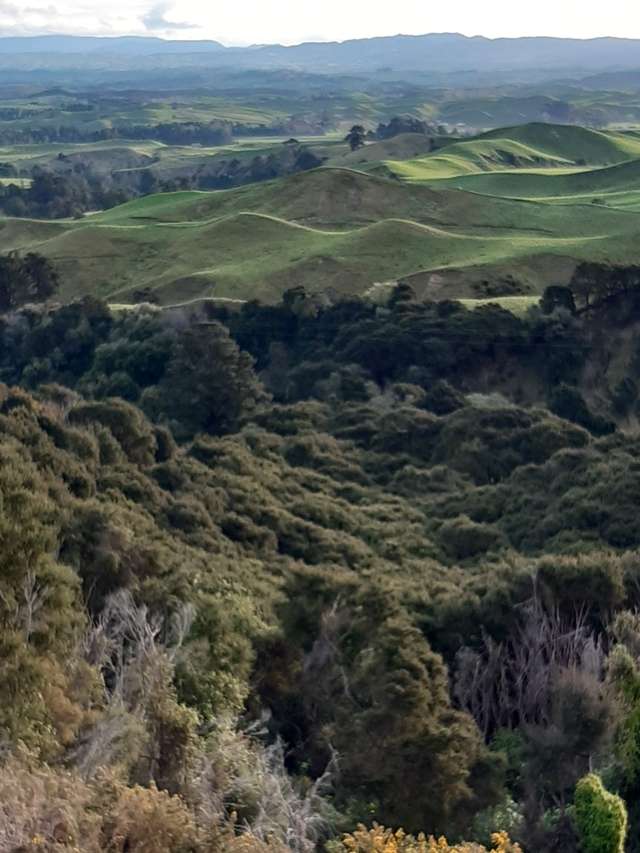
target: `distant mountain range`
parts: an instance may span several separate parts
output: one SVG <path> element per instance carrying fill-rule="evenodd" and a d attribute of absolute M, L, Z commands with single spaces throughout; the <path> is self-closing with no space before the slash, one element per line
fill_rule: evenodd
<path fill-rule="evenodd" d="M 54 54 L 90 54 L 94 53 L 131 56 L 165 55 L 175 53 L 211 53 L 228 50 L 221 44 L 214 41 L 174 41 L 151 37 L 89 37 L 58 35 L 45 35 L 25 37 L 0 37 L 0 58 L 10 55 L 33 54 L 47 55 Z"/>
<path fill-rule="evenodd" d="M 397 36 L 324 43 L 306 43 L 295 46 L 262 45 L 245 48 L 228 48 L 215 41 L 172 41 L 149 37 L 95 38 L 65 36 L 17 37 L 0 38 L 0 69 L 57 70 L 81 67 L 92 69 L 111 67 L 123 70 L 177 67 L 181 68 L 298 69 L 321 74 L 354 74 L 388 73 L 401 75 L 411 72 L 456 74 L 478 71 L 496 73 L 522 72 L 531 69 L 544 73 L 593 75 L 605 72 L 621 72 L 640 68 L 640 40 L 601 38 L 589 40 L 546 38 L 489 39 L 482 37 L 469 38 L 458 34 L 431 34 L 420 36 Z"/>

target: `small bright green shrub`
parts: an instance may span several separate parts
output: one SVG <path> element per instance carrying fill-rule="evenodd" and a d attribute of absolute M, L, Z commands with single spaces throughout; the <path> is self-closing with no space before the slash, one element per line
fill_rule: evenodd
<path fill-rule="evenodd" d="M 624 848 L 627 829 L 627 811 L 623 800 L 618 796 L 606 791 L 599 776 L 592 773 L 582 778 L 576 786 L 575 803 L 575 820 L 581 840 L 584 853 L 624 853 Z"/>

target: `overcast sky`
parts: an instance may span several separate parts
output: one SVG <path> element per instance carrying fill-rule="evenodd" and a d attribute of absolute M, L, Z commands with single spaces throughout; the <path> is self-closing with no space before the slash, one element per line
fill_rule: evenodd
<path fill-rule="evenodd" d="M 461 0 L 445 3 L 432 0 L 398 0 L 383 4 L 378 0 L 246 0 L 104 0 L 0 0 L 0 34 L 74 33 L 108 35 L 137 34 L 179 38 L 212 38 L 227 44 L 289 43 L 312 40 L 334 40 L 400 33 L 461 32 L 467 35 L 506 36 L 535 35 L 570 36 L 584 38 L 606 35 L 640 38 L 640 0 L 610 0 L 605 4 L 579 0 L 538 0 L 533 5 L 512 0 Z"/>

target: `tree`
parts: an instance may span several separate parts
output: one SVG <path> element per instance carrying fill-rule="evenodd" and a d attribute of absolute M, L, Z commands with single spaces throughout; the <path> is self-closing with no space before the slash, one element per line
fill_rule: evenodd
<path fill-rule="evenodd" d="M 570 314 L 575 315 L 576 309 L 574 294 L 570 288 L 561 286 L 551 285 L 545 289 L 540 305 L 541 309 L 544 314 L 550 314 L 557 309 L 560 308 L 567 310 Z"/>
<path fill-rule="evenodd" d="M 632 291 L 637 291 L 640 286 L 640 266 L 616 266 L 605 263 L 591 262 L 582 262 L 577 266 L 568 287 L 574 295 L 576 303 L 580 302 L 582 310 L 593 308 L 608 300 L 610 300 Z"/>
<path fill-rule="evenodd" d="M 161 383 L 159 398 L 155 403 L 188 434 L 202 431 L 218 435 L 233 431 L 237 426 L 242 416 L 252 410 L 266 395 L 253 370 L 253 360 L 249 354 L 241 351 L 224 326 L 216 322 L 211 322 L 180 332 L 165 380 Z"/>
<path fill-rule="evenodd" d="M 389 139 L 401 134 L 412 133 L 425 135 L 434 131 L 434 128 L 425 122 L 411 115 L 396 116 L 391 119 L 388 124 L 380 123 L 376 131 L 376 137 L 381 140 Z"/>
<path fill-rule="evenodd" d="M 355 151 L 365 146 L 366 129 L 361 125 L 354 125 L 345 138 L 345 141 L 349 143 L 351 151 Z"/>
<path fill-rule="evenodd" d="M 399 281 L 391 293 L 388 304 L 388 308 L 394 308 L 405 305 L 412 302 L 417 298 L 414 290 L 408 282 Z"/>
<path fill-rule="evenodd" d="M 57 292 L 59 285 L 59 277 L 55 268 L 47 258 L 37 253 L 31 252 L 23 258 L 22 267 L 28 282 L 28 291 L 25 295 L 25 301 L 41 302 L 47 300 Z"/>
<path fill-rule="evenodd" d="M 320 737 L 336 749 L 340 757 L 341 778 L 336 798 L 348 800 L 356 790 L 368 803 L 377 803 L 376 817 L 390 824 L 406 826 L 409 831 L 459 829 L 474 809 L 492 802 L 500 785 L 499 759 L 493 764 L 469 715 L 455 709 L 451 703 L 446 666 L 385 590 L 364 591 L 345 609 L 334 607 L 322 615 L 319 634 L 304 662 L 304 678 L 299 692 L 305 699 L 307 718 Z"/>
<path fill-rule="evenodd" d="M 57 291 L 59 282 L 58 274 L 49 260 L 43 256 L 33 252 L 29 253 L 23 258 L 16 252 L 12 252 L 7 255 L 0 257 L 0 311 L 8 311 L 30 302 L 41 302 L 47 300 Z"/>

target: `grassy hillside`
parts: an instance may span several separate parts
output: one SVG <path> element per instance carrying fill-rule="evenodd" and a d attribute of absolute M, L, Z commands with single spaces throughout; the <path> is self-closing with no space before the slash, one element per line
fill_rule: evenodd
<path fill-rule="evenodd" d="M 531 124 L 517 127 L 496 130 L 475 138 L 455 143 L 440 151 L 418 158 L 386 160 L 385 164 L 390 171 L 405 180 L 421 182 L 452 178 L 488 172 L 522 170 L 532 171 L 543 170 L 548 175 L 553 169 L 558 175 L 581 168 L 600 167 L 618 164 L 640 157 L 640 138 L 634 134 L 595 131 L 575 126 L 540 124 Z"/>
<path fill-rule="evenodd" d="M 460 176 L 439 181 L 438 187 L 448 186 L 473 192 L 508 198 L 534 199 L 542 201 L 567 204 L 602 203 L 612 206 L 640 210 L 640 159 L 606 167 L 568 172 L 535 172 L 524 170 L 513 170 L 509 172 L 493 172 Z"/>
<path fill-rule="evenodd" d="M 91 221 L 103 224 L 133 225 L 149 222 L 182 223 L 205 220 L 251 211 L 269 215 L 303 224 L 316 225 L 326 228 L 346 228 L 377 221 L 382 218 L 398 216 L 423 222 L 437 219 L 444 195 L 425 187 L 412 187 L 349 169 L 320 169 L 283 179 L 215 192 L 185 192 L 144 197 L 97 216 Z"/>
<path fill-rule="evenodd" d="M 559 125 L 539 123 L 531 124 L 491 131 L 478 138 L 482 140 L 498 141 L 505 139 L 533 147 L 547 156 L 577 162 L 583 161 L 588 164 L 612 164 L 636 157 L 640 157 L 640 139 L 637 135 L 610 131 L 604 132 L 573 125 Z"/>
<path fill-rule="evenodd" d="M 535 124 L 492 132 L 416 158 L 431 142 L 416 133 L 367 146 L 363 151 L 334 158 L 342 167 L 327 167 L 281 179 L 217 192 L 181 192 L 147 196 L 79 221 L 6 220 L 0 224 L 0 251 L 36 249 L 52 259 L 62 271 L 64 299 L 89 292 L 127 303 L 135 291 L 149 286 L 165 304 L 201 297 L 276 300 L 286 288 L 301 284 L 313 291 L 363 292 L 379 283 L 407 277 L 422 296 L 494 297 L 486 288 L 496 281 L 500 295 L 535 296 L 549 283 L 567 280 L 578 260 L 605 260 L 620 263 L 635 263 L 640 197 L 640 138 L 632 134 L 604 133 L 573 127 Z M 375 172 L 382 163 L 396 174 L 395 180 L 346 166 L 352 162 Z M 383 160 L 391 153 L 406 160 Z"/>
<path fill-rule="evenodd" d="M 403 161 L 391 160 L 384 163 L 394 174 L 406 180 L 421 182 L 497 170 L 513 168 L 549 168 L 562 169 L 575 168 L 574 163 L 566 158 L 557 157 L 527 145 L 509 139 L 491 140 L 474 139 L 453 144 L 442 151 L 427 156 Z"/>
<path fill-rule="evenodd" d="M 621 263 L 636 260 L 638 219 L 634 214 L 593 205 L 574 208 L 490 197 L 445 188 L 436 190 L 344 169 L 321 169 L 272 182 L 212 193 L 188 192 L 151 196 L 81 220 L 50 222 L 6 220 L 0 224 L 0 251 L 36 249 L 54 261 L 62 273 L 64 299 L 89 292 L 127 303 L 133 291 L 150 286 L 164 303 L 204 296 L 275 301 L 287 287 L 303 284 L 311 291 L 363 292 L 375 283 L 407 277 L 429 285 L 418 289 L 431 296 L 435 274 L 440 296 L 483 296 L 473 286 L 487 277 L 511 275 L 524 294 L 539 292 L 547 283 L 569 276 L 576 259 L 612 260 Z"/>
<path fill-rule="evenodd" d="M 497 198 L 488 199 L 444 186 L 436 188 L 405 183 L 349 169 L 322 168 L 281 179 L 229 190 L 210 192 L 182 192 L 153 195 L 138 199 L 90 218 L 91 225 L 130 226 L 141 227 L 156 224 L 190 225 L 251 212 L 327 231 L 340 231 L 389 219 L 403 219 L 449 231 L 498 237 L 501 232 L 525 231 L 534 236 L 551 236 L 555 234 L 570 237 L 618 229 L 623 224 L 630 224 L 626 217 L 595 209 L 578 212 L 569 219 L 565 211 L 551 211 L 545 206 Z"/>

